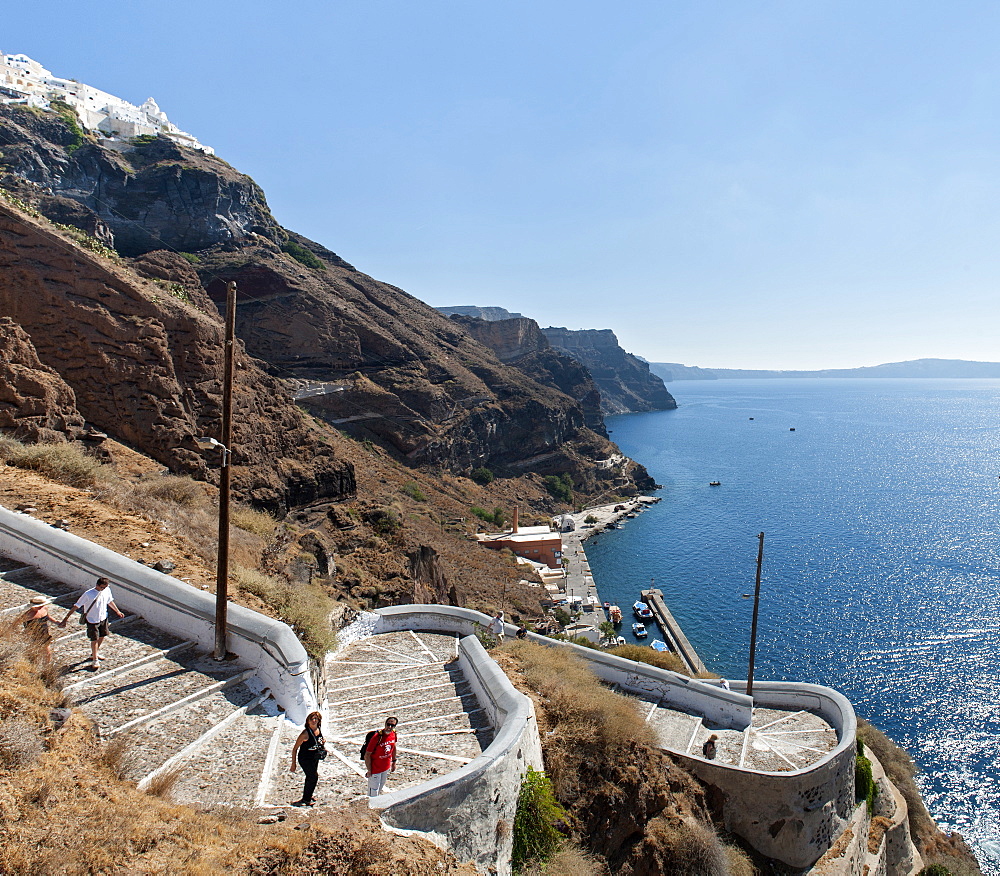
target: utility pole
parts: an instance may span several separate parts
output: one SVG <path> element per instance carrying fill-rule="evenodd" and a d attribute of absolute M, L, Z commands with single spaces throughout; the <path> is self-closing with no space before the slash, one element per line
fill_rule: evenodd
<path fill-rule="evenodd" d="M 762 565 L 764 541 L 764 531 L 758 534 L 759 545 L 757 561 L 755 590 L 751 634 L 747 689 L 747 695 L 752 697 L 757 628 Z"/>
<path fill-rule="evenodd" d="M 222 430 L 223 458 L 220 476 L 218 554 L 217 565 L 215 650 L 214 655 L 216 660 L 224 660 L 227 655 L 227 618 L 228 596 L 229 551 L 232 432 L 232 397 L 235 361 L 236 282 L 230 280 L 227 284 L 227 299 L 225 331 Z"/>

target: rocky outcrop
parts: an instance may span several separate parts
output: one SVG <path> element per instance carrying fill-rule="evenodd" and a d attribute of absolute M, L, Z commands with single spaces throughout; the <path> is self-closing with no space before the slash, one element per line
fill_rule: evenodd
<path fill-rule="evenodd" d="M 90 424 L 149 455 L 174 471 L 210 480 L 217 478 L 218 460 L 208 460 L 195 446 L 194 436 L 220 434 L 223 327 L 217 313 L 206 314 L 188 301 L 184 287 L 149 283 L 124 266 L 88 253 L 42 221 L 34 220 L 0 201 L 0 312 L 8 317 L 6 332 L 20 351 L 9 359 L 8 372 L 31 368 L 30 381 L 22 370 L 0 382 L 32 403 L 18 402 L 22 421 L 27 408 L 43 429 L 67 425 L 69 434 L 78 424 L 71 406 Z M 346 496 L 354 491 L 353 467 L 337 459 L 279 385 L 240 350 L 234 392 L 236 416 L 233 467 L 233 486 L 243 498 L 275 511 L 326 496 Z"/>
<path fill-rule="evenodd" d="M 552 347 L 580 361 L 589 369 L 601 394 L 602 406 L 605 414 L 614 414 L 674 409 L 677 405 L 660 378 L 652 374 L 647 363 L 622 349 L 613 331 L 606 329 L 599 329 L 575 331 L 564 328 L 550 327 L 542 330 Z"/>
<path fill-rule="evenodd" d="M 0 317 L 0 430 L 11 434 L 16 438 L 29 442 L 58 442 L 78 438 L 85 426 L 85 422 L 76 407 L 75 393 L 57 372 L 40 361 L 28 334 L 9 317 Z"/>
<path fill-rule="evenodd" d="M 472 317 L 488 321 L 496 321 L 522 317 L 522 314 L 510 312 L 503 308 L 499 307 L 457 306 L 436 308 L 442 313 L 447 316 L 459 315 Z"/>
<path fill-rule="evenodd" d="M 279 243 L 284 237 L 269 210 L 263 192 L 253 181 L 214 156 L 181 147 L 167 137 L 139 138 L 120 152 L 105 148 L 89 137 L 77 148 L 74 137 L 58 115 L 10 105 L 0 105 L 4 175 L 0 184 L 31 200 L 47 218 L 81 228 L 124 255 L 133 256 L 164 248 L 188 253 L 258 235 Z"/>
<path fill-rule="evenodd" d="M 456 314 L 450 318 L 460 325 L 477 341 L 493 350 L 501 361 L 512 365 L 537 382 L 553 387 L 577 400 L 582 409 L 587 427 L 602 436 L 607 437 L 601 405 L 600 394 L 587 368 L 574 358 L 553 350 L 536 321 L 523 317 L 490 320 Z"/>

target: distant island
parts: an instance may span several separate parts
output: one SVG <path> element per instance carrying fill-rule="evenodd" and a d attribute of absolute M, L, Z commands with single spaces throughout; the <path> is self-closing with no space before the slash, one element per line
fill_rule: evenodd
<path fill-rule="evenodd" d="M 922 359 L 855 368 L 814 370 L 782 370 L 705 368 L 674 363 L 650 363 L 650 370 L 665 381 L 695 380 L 780 378 L 1000 378 L 1000 363 L 946 359 L 926 358 Z"/>

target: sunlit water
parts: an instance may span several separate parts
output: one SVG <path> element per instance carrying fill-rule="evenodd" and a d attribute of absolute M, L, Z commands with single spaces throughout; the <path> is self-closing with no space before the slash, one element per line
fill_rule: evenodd
<path fill-rule="evenodd" d="M 929 809 L 944 829 L 959 830 L 974 847 L 985 872 L 1000 875 L 1000 648 L 1000 380 L 788 380 L 674 382 L 669 387 L 679 402 L 678 410 L 610 418 L 612 437 L 627 454 L 643 462 L 662 487 L 663 501 L 619 529 L 587 542 L 587 551 L 602 598 L 628 607 L 652 578 L 708 668 L 733 678 L 746 674 L 753 592 L 758 532 L 766 534 L 755 678 L 820 682 L 846 693 L 858 710 L 911 752 L 923 770 L 920 780 Z"/>

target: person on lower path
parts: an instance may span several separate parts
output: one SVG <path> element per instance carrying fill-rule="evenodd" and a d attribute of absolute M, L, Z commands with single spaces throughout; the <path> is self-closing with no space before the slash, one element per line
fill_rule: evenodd
<path fill-rule="evenodd" d="M 490 626 L 490 630 L 497 639 L 501 646 L 504 642 L 505 630 L 504 613 L 505 612 L 501 611 L 492 619 Z"/>
<path fill-rule="evenodd" d="M 20 618 L 23 627 L 33 644 L 44 652 L 45 663 L 50 663 L 52 659 L 52 635 L 49 625 L 55 622 L 48 610 L 49 601 L 46 597 L 39 595 L 31 598 L 29 607 Z"/>
<path fill-rule="evenodd" d="M 321 725 L 322 719 L 321 713 L 314 711 L 307 716 L 304 728 L 297 738 L 292 753 L 290 772 L 295 773 L 297 764 L 301 766 L 305 777 L 303 791 L 300 800 L 293 802 L 293 806 L 313 806 L 316 802 L 313 796 L 318 780 L 318 766 L 320 761 L 326 757 L 325 741 L 323 737 Z"/>
<path fill-rule="evenodd" d="M 716 758 L 717 752 L 717 735 L 711 734 L 709 738 L 703 745 L 703 755 L 706 759 L 713 760 Z"/>
<path fill-rule="evenodd" d="M 65 627 L 69 617 L 77 611 L 81 611 L 86 622 L 87 636 L 91 643 L 91 668 L 94 672 L 100 667 L 99 650 L 109 633 L 108 612 L 109 607 L 121 618 L 125 617 L 114 602 L 108 578 L 100 577 L 93 588 L 84 592 L 58 624 L 61 628 Z"/>
<path fill-rule="evenodd" d="M 367 772 L 369 791 L 369 797 L 378 796 L 382 791 L 389 773 L 395 771 L 396 765 L 396 735 L 395 730 L 399 720 L 393 715 L 386 720 L 384 729 L 376 732 L 372 735 L 365 747 L 364 756 Z"/>

